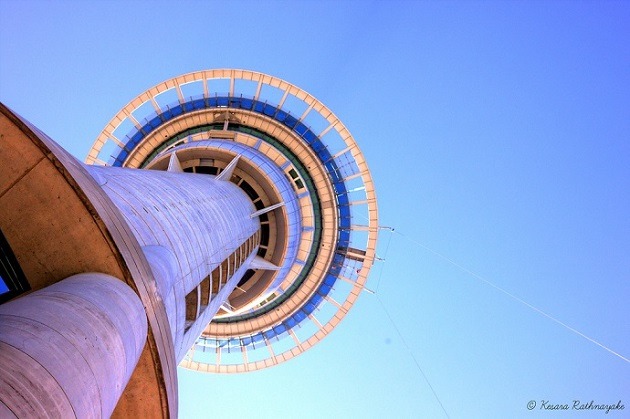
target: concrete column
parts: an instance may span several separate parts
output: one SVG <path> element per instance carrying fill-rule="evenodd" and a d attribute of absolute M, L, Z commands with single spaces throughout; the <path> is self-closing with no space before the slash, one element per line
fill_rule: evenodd
<path fill-rule="evenodd" d="M 123 282 L 108 275 L 97 273 L 84 273 L 70 277 L 52 285 L 0 306 L 0 416 L 35 417 L 74 417 L 87 418 L 110 417 L 137 363 L 147 339 L 147 321 L 143 306 L 135 292 Z"/>

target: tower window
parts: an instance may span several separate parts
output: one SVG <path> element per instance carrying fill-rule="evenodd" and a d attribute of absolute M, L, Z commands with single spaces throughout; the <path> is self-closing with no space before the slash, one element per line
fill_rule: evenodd
<path fill-rule="evenodd" d="M 30 289 L 30 287 L 18 262 L 13 252 L 1 230 L 0 231 L 0 304 Z"/>

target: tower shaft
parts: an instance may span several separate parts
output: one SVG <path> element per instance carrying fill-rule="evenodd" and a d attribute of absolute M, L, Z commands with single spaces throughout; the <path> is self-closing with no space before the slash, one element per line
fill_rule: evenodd
<path fill-rule="evenodd" d="M 215 177 L 200 174 L 88 166 L 88 170 L 126 220 L 149 262 L 153 271 L 162 273 L 156 275 L 156 290 L 165 304 L 175 348 L 176 358 L 179 362 L 231 293 L 257 251 L 259 223 L 258 217 L 251 217 L 255 210 L 251 201 L 243 191 L 231 182 L 219 180 Z"/>
<path fill-rule="evenodd" d="M 135 98 L 115 116 L 96 139 L 84 166 L 31 124 L 0 103 L 0 416 L 177 417 L 178 401 L 177 365 L 203 372 L 238 373 L 269 367 L 293 358 L 316 344 L 335 328 L 362 292 L 375 256 L 378 217 L 373 182 L 361 151 L 343 123 L 315 97 L 282 79 L 246 70 L 218 69 L 185 74 L 157 85 Z M 165 103 L 166 98 L 178 98 L 176 103 Z M 227 80 L 227 89 L 217 87 Z"/>

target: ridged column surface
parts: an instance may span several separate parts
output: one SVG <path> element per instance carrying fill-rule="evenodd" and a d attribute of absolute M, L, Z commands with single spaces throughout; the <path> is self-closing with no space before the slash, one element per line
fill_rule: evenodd
<path fill-rule="evenodd" d="M 228 181 L 222 181 L 208 175 L 164 171 L 88 166 L 89 171 L 124 216 L 137 239 L 144 249 L 158 282 L 157 290 L 165 303 L 174 338 L 175 353 L 186 352 L 190 347 L 182 347 L 185 330 L 185 296 L 189 293 L 247 239 L 259 229 L 259 217 L 249 217 L 256 210 L 250 199 L 239 187 Z M 167 278 L 173 274 L 176 278 Z"/>
<path fill-rule="evenodd" d="M 130 287 L 116 278 L 100 273 L 83 273 L 71 277 L 0 306 L 0 370 L 4 372 L 0 377 L 0 416 L 4 417 L 11 412 L 18 417 L 110 417 L 137 363 L 147 339 L 147 320 L 141 301 Z"/>

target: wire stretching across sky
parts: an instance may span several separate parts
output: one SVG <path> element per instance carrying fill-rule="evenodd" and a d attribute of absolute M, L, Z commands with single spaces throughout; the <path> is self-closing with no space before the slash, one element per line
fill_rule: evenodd
<path fill-rule="evenodd" d="M 512 299 L 520 303 L 558 324 L 562 326 L 568 330 L 600 347 L 619 358 L 628 363 L 630 363 L 630 359 L 629 359 L 594 339 L 588 336 L 535 306 L 531 304 L 479 275 L 462 266 L 446 256 L 434 250 L 412 238 L 405 235 L 397 230 L 391 229 L 392 233 L 397 233 L 402 237 L 453 265 L 462 271 L 468 274 L 506 295 Z"/>

